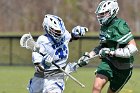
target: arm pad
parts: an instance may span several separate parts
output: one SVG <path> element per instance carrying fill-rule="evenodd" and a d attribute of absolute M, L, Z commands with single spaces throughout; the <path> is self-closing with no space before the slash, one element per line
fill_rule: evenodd
<path fill-rule="evenodd" d="M 93 51 L 97 54 L 99 54 L 99 52 L 102 48 L 102 44 L 100 44 L 100 45 L 94 48 Z"/>
<path fill-rule="evenodd" d="M 131 44 L 127 45 L 127 46 L 123 48 L 119 48 L 114 51 L 116 57 L 129 58 L 129 57 L 134 55 L 138 50 L 136 46 L 132 44 Z"/>

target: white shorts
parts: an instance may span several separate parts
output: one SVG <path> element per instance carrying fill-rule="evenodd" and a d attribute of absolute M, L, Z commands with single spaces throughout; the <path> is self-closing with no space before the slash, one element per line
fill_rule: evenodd
<path fill-rule="evenodd" d="M 30 81 L 29 84 L 27 88 L 29 91 L 29 93 L 63 93 L 65 87 L 64 78 L 64 74 L 62 73 L 57 74 L 52 76 L 50 76 L 46 78 L 33 77 Z"/>

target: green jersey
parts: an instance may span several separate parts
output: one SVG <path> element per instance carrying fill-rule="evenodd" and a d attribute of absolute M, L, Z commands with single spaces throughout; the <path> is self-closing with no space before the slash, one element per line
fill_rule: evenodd
<path fill-rule="evenodd" d="M 130 29 L 127 24 L 123 19 L 115 18 L 114 18 L 112 22 L 107 26 L 101 26 L 99 38 L 100 38 L 100 43 L 101 43 L 103 47 L 110 48 L 112 50 L 114 50 L 118 48 L 124 48 L 128 43 L 128 42 L 134 38 L 132 34 L 131 33 Z M 114 57 L 110 57 L 102 59 L 103 60 L 109 61 L 115 65 L 117 67 L 123 64 L 127 64 L 127 66 L 125 65 L 126 68 L 131 67 L 132 64 L 134 59 L 133 60 L 133 56 L 132 56 L 129 58 Z M 123 67 L 124 69 L 124 66 Z"/>

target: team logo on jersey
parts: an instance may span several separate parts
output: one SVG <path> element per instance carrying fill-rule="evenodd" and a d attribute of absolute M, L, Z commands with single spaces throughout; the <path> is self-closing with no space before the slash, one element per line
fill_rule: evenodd
<path fill-rule="evenodd" d="M 100 31 L 100 33 L 99 37 L 101 41 L 106 41 L 106 39 L 112 37 L 106 32 L 112 32 L 109 30 L 105 31 Z"/>

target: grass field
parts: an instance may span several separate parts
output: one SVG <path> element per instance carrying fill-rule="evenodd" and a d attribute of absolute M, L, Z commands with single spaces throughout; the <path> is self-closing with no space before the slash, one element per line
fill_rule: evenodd
<path fill-rule="evenodd" d="M 28 91 L 26 89 L 27 84 L 29 80 L 33 75 L 34 71 L 34 68 L 29 66 L 0 66 L 0 93 L 28 93 Z M 93 81 L 95 68 L 79 68 L 77 72 L 72 74 L 75 77 L 80 81 L 86 85 L 86 87 L 84 88 L 82 88 L 76 84 L 71 80 L 69 79 L 66 83 L 66 87 L 64 93 L 91 93 L 92 87 L 92 83 Z M 140 73 L 139 75 L 140 69 L 138 69 L 134 68 L 133 75 L 132 77 L 120 93 L 140 93 L 139 89 L 140 83 L 139 79 L 140 77 Z M 105 87 L 102 93 L 106 93 L 107 87 Z"/>

